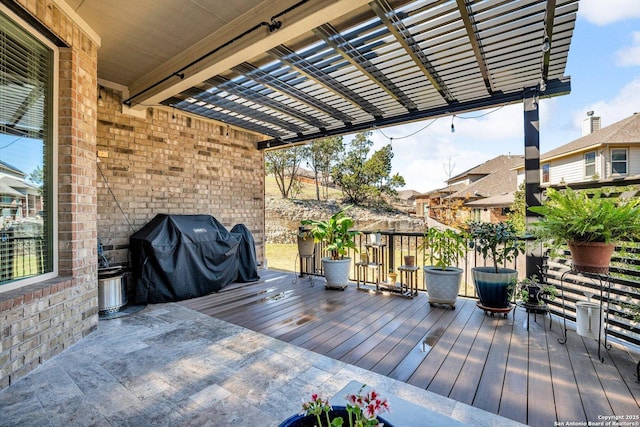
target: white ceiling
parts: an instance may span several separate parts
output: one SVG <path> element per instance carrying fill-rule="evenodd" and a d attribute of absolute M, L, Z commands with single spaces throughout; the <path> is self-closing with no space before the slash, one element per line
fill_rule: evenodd
<path fill-rule="evenodd" d="M 101 38 L 101 46 L 98 53 L 98 77 L 125 86 L 129 86 L 147 74 L 186 50 L 247 11 L 257 7 L 263 0 L 64 0 Z"/>

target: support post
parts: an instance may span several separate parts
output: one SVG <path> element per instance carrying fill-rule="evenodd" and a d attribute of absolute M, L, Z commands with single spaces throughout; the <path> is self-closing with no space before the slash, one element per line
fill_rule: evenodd
<path fill-rule="evenodd" d="M 527 208 L 533 206 L 541 206 L 540 173 L 539 121 L 538 98 L 538 91 L 530 91 L 525 93 L 524 102 L 524 124 L 525 166 L 525 198 Z M 542 281 L 540 274 L 542 270 L 543 260 L 542 247 L 533 241 L 528 241 L 526 251 L 526 277 L 536 276 Z M 535 222 L 538 215 L 526 209 L 526 221 L 527 231 L 529 231 L 531 223 Z"/>

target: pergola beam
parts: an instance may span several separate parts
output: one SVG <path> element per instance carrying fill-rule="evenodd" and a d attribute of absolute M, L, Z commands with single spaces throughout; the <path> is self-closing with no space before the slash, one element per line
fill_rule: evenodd
<path fill-rule="evenodd" d="M 412 36 L 410 32 L 386 0 L 374 0 L 370 5 L 372 9 L 381 21 L 400 44 L 442 97 L 449 103 L 455 102 L 455 98 L 451 93 L 444 82 L 440 77 L 422 49 Z"/>
<path fill-rule="evenodd" d="M 493 85 L 481 44 L 476 34 L 475 23 L 470 16 L 466 0 L 456 0 L 458 7 L 470 44 L 475 56 L 477 64 L 483 78 L 485 86 L 490 94 L 495 91 L 494 85 Z"/>
<path fill-rule="evenodd" d="M 333 27 L 329 24 L 325 24 L 313 30 L 314 33 L 337 52 L 353 66 L 358 69 L 361 73 L 367 76 L 370 80 L 381 88 L 390 96 L 409 111 L 417 110 L 417 106 L 404 92 L 369 60 L 359 52 L 357 48 L 351 44 L 349 40 Z"/>
<path fill-rule="evenodd" d="M 415 121 L 452 115 L 510 104 L 522 102 L 525 94 L 531 91 L 537 91 L 537 87 L 526 88 L 522 91 L 513 92 L 505 94 L 495 93 L 487 97 L 464 102 L 459 102 L 436 108 L 421 110 L 397 116 L 355 124 L 346 128 L 330 129 L 326 131 L 283 139 L 276 138 L 258 143 L 258 149 L 274 148 L 285 144 L 306 142 L 314 139 L 347 134 L 368 130 L 373 128 L 391 126 Z M 571 89 L 570 78 L 555 79 L 548 82 L 544 96 L 559 96 L 569 93 Z"/>
<path fill-rule="evenodd" d="M 383 112 L 374 105 L 358 94 L 331 76 L 324 72 L 307 60 L 291 50 L 284 46 L 279 46 L 267 52 L 273 57 L 289 65 L 305 76 L 347 100 L 362 110 L 375 117 L 383 117 Z"/>

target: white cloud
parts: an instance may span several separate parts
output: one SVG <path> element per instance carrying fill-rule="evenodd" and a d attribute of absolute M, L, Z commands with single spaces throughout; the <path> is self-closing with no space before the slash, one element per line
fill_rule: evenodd
<path fill-rule="evenodd" d="M 636 0 L 580 0 L 578 15 L 590 22 L 597 25 L 602 26 L 610 24 L 627 19 L 631 19 L 640 17 L 640 1 Z"/>
<path fill-rule="evenodd" d="M 406 183 L 405 188 L 423 192 L 443 187 L 449 176 L 447 170 L 451 162 L 453 177 L 500 154 L 518 154 L 523 152 L 523 138 L 522 103 L 499 109 L 466 113 L 454 118 L 455 133 L 451 133 L 451 117 L 441 117 L 429 126 L 431 120 L 373 131 L 374 151 L 389 143 L 389 138 L 393 138 L 392 144 L 394 155 L 392 163 L 393 173 L 397 172 L 405 178 Z M 480 117 L 488 111 L 492 113 Z"/>
<path fill-rule="evenodd" d="M 640 31 L 632 32 L 632 45 L 619 50 L 615 53 L 617 60 L 617 64 L 621 66 L 640 66 Z"/>
<path fill-rule="evenodd" d="M 593 110 L 596 116 L 600 116 L 602 121 L 602 127 L 608 126 L 629 116 L 636 112 L 640 112 L 640 106 L 638 102 L 638 93 L 640 93 L 640 76 L 638 76 L 622 88 L 615 97 L 609 100 L 600 100 L 585 106 L 573 114 L 573 122 L 577 130 L 581 128 L 582 121 L 585 119 L 585 112 Z"/>

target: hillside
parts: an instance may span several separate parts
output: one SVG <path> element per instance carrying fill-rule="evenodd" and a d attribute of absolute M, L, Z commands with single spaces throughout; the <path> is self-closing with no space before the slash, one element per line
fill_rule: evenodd
<path fill-rule="evenodd" d="M 330 190 L 330 197 L 336 198 L 325 201 L 315 201 L 315 189 L 314 185 L 304 184 L 297 199 L 282 199 L 273 177 L 267 176 L 265 186 L 265 214 L 266 220 L 265 229 L 267 243 L 295 243 L 295 235 L 301 219 L 325 219 L 346 205 L 340 202 L 341 194 L 338 190 Z M 349 211 L 349 215 L 355 219 L 355 228 L 362 230 L 387 230 L 392 228 L 398 231 L 422 231 L 424 225 L 422 220 L 411 217 L 408 213 L 398 210 L 386 211 L 379 209 L 369 209 L 358 207 L 352 207 Z"/>

